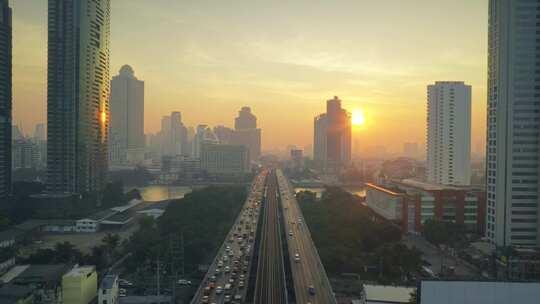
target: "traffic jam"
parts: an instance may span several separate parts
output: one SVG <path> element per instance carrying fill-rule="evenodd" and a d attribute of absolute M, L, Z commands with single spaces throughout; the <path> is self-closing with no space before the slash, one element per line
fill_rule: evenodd
<path fill-rule="evenodd" d="M 199 295 L 199 300 L 192 303 L 209 303 L 213 304 L 222 303 L 241 303 L 245 296 L 247 289 L 248 278 L 250 271 L 253 250 L 257 229 L 262 200 L 264 193 L 267 171 L 263 171 L 255 179 L 251 186 L 250 193 L 242 210 L 210 268 L 203 282 L 202 291 Z"/>

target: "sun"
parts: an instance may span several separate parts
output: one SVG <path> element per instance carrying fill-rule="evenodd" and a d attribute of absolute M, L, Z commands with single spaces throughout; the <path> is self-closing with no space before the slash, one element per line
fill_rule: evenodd
<path fill-rule="evenodd" d="M 358 109 L 356 109 L 352 111 L 352 115 L 351 122 L 353 126 L 361 126 L 365 124 L 366 120 L 365 116 L 362 110 Z"/>

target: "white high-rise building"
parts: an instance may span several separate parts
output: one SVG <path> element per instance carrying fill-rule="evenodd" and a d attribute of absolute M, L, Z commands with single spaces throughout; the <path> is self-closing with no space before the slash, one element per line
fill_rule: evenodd
<path fill-rule="evenodd" d="M 446 185 L 469 185 L 471 172 L 470 158 L 471 142 L 471 86 L 466 85 L 462 82 L 438 82 L 428 86 L 427 123 L 427 178 L 429 182 Z"/>
<path fill-rule="evenodd" d="M 489 10 L 488 107 L 486 176 L 487 184 L 487 210 L 486 235 L 490 242 L 498 246 L 520 245 L 525 246 L 540 246 L 540 203 L 539 199 L 540 151 L 539 137 L 540 119 L 540 70 L 537 63 L 540 52 L 539 33 L 540 27 L 538 16 L 540 5 L 539 1 L 521 0 L 489 0 Z"/>

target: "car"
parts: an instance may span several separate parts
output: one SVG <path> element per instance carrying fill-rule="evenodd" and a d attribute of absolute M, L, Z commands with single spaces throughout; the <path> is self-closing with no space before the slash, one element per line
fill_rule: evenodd
<path fill-rule="evenodd" d="M 239 289 L 243 288 L 245 283 L 243 282 L 245 281 L 239 281 L 238 286 L 238 288 L 241 288 Z"/>
<path fill-rule="evenodd" d="M 294 259 L 296 263 L 297 261 L 297 263 L 300 262 L 300 255 L 297 253 L 296 252 Z"/>
<path fill-rule="evenodd" d="M 308 293 L 312 296 L 316 295 L 315 294 L 315 289 L 313 285 L 310 285 L 308 288 Z"/>
<path fill-rule="evenodd" d="M 293 233 L 291 229 L 289 232 L 289 236 L 293 236 Z"/>
<path fill-rule="evenodd" d="M 230 303 L 231 301 L 231 296 L 230 295 L 226 295 L 224 299 L 224 303 Z"/>
<path fill-rule="evenodd" d="M 192 284 L 192 282 L 188 280 L 184 279 L 181 279 L 177 281 L 177 284 L 185 286 L 191 286 Z"/>
<path fill-rule="evenodd" d="M 200 302 L 205 303 L 209 303 L 209 297 L 207 296 L 203 296 L 202 301 Z"/>
<path fill-rule="evenodd" d="M 227 266 L 225 268 L 225 273 L 229 273 L 230 272 L 230 268 L 231 267 Z"/>
<path fill-rule="evenodd" d="M 209 279 L 210 282 L 216 282 L 217 281 L 217 277 L 213 275 L 213 277 L 212 275 Z"/>
<path fill-rule="evenodd" d="M 221 286 L 217 286 L 216 291 L 215 290 L 216 294 L 220 294 L 223 293 L 223 288 Z"/>

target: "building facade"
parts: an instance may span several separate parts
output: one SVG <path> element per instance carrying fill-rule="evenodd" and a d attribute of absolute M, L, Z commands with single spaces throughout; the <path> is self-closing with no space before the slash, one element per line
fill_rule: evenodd
<path fill-rule="evenodd" d="M 120 68 L 119 75 L 113 77 L 111 82 L 110 109 L 110 126 L 109 137 L 110 141 L 109 145 L 115 147 L 109 147 L 109 151 L 115 151 L 115 153 L 110 155 L 111 164 L 124 164 L 128 162 L 128 152 L 137 150 L 144 151 L 145 144 L 144 125 L 144 82 L 136 78 L 133 68 L 129 65 L 125 65 Z"/>
<path fill-rule="evenodd" d="M 489 5 L 488 73 L 487 146 L 486 164 L 487 194 L 487 237 L 493 245 L 504 247 L 515 245 L 540 247 L 540 211 L 539 189 L 540 161 L 539 157 L 540 95 L 540 70 L 537 65 L 540 54 L 540 18 L 537 13 L 540 8 L 538 1 L 515 0 L 490 0 Z"/>
<path fill-rule="evenodd" d="M 47 116 L 48 120 L 47 133 L 48 140 L 47 149 L 47 190 L 52 193 L 100 193 L 104 187 L 107 172 L 108 158 L 107 148 L 108 144 L 110 82 L 109 72 L 110 52 L 110 0 L 48 0 L 48 71 Z"/>
<path fill-rule="evenodd" d="M 8 0 L 0 0 L 0 200 L 7 197 L 11 188 L 11 171 L 12 163 L 11 159 L 12 125 L 12 21 L 11 10 Z"/>
<path fill-rule="evenodd" d="M 429 182 L 447 185 L 470 185 L 471 167 L 470 155 L 471 151 L 471 87 L 461 82 L 438 82 L 428 86 L 427 92 L 427 178 Z"/>
<path fill-rule="evenodd" d="M 316 117 L 314 121 L 314 159 L 324 166 L 326 169 L 335 170 L 350 162 L 352 149 L 352 136 L 351 113 L 342 108 L 340 99 L 336 95 L 334 98 L 327 101 L 326 108 L 326 113 Z"/>
<path fill-rule="evenodd" d="M 466 187 L 442 186 L 444 185 L 426 183 L 408 179 L 391 181 L 385 184 L 376 184 L 370 183 L 366 184 L 366 203 L 375 214 L 382 219 L 396 223 L 406 232 L 422 232 L 425 220 L 434 219 L 452 222 L 463 225 L 467 231 L 483 234 L 485 222 L 485 191 Z"/>
<path fill-rule="evenodd" d="M 62 282 L 63 304 L 87 304 L 92 302 L 97 296 L 97 273 L 94 266 L 84 266 L 82 267 L 76 266 L 62 277 Z"/>
<path fill-rule="evenodd" d="M 251 113 L 251 108 L 247 107 L 242 107 L 239 113 L 237 118 L 235 118 L 235 129 L 231 136 L 230 143 L 236 145 L 240 145 L 244 146 L 248 149 L 249 157 L 250 162 L 258 160 L 261 154 L 261 129 L 257 127 L 257 120 L 256 116 Z"/>
<path fill-rule="evenodd" d="M 214 144 L 204 143 L 201 148 L 201 170 L 210 175 L 242 175 L 249 172 L 250 167 L 249 166 L 248 149 L 244 146 L 240 145 L 230 145 Z"/>

